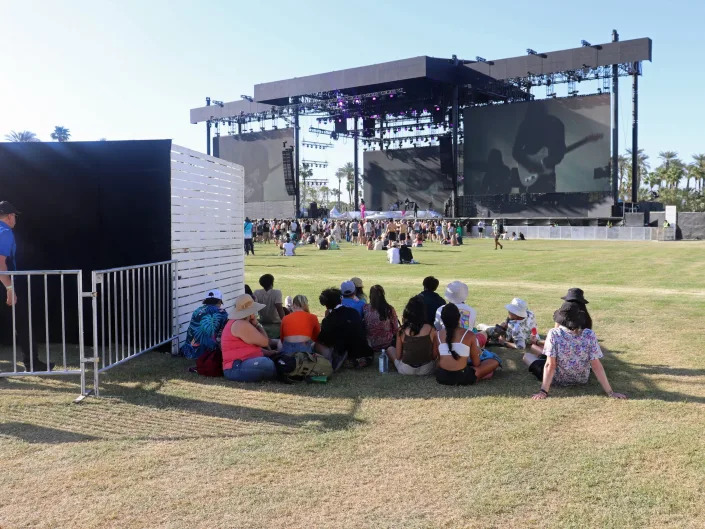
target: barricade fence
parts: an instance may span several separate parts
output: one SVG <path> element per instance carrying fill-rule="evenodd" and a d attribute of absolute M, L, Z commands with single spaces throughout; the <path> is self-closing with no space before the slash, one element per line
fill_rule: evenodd
<path fill-rule="evenodd" d="M 100 375 L 106 371 L 163 345 L 172 343 L 172 348 L 178 349 L 178 319 L 176 314 L 178 294 L 177 261 L 171 261 L 96 271 L 91 273 L 91 291 L 85 292 L 83 288 L 83 273 L 79 270 L 53 270 L 0 272 L 0 275 L 10 276 L 10 288 L 17 296 L 17 303 L 0 311 L 0 371 L 0 377 L 80 375 L 80 400 L 92 392 L 98 397 L 100 390 Z M 91 299 L 92 357 L 85 357 L 84 299 Z M 87 389 L 89 370 L 93 371 L 92 390 Z"/>
<path fill-rule="evenodd" d="M 0 345 L 0 377 L 46 375 L 81 375 L 81 393 L 86 394 L 83 307 L 83 276 L 81 270 L 42 270 L 38 271 L 2 271 L 0 275 L 9 276 L 11 289 L 15 295 L 16 302 L 9 307 L 3 307 L 2 336 L 4 344 Z M 51 364 L 55 364 L 55 369 L 50 370 Z"/>
<path fill-rule="evenodd" d="M 93 308 L 93 369 L 95 394 L 99 396 L 100 374 L 147 352 L 169 343 L 178 349 L 178 330 L 176 314 L 176 301 L 178 296 L 177 261 L 171 261 L 97 271 L 92 272 Z"/>

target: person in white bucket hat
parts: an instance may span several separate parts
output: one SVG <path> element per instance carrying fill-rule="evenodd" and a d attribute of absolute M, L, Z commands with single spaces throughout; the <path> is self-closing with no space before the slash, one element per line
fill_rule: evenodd
<path fill-rule="evenodd" d="M 464 283 L 460 281 L 452 281 L 446 288 L 444 297 L 448 303 L 453 303 L 458 307 L 460 314 L 460 327 L 470 331 L 475 327 L 476 315 L 476 310 L 465 303 L 468 296 L 468 286 Z M 435 316 L 434 327 L 439 331 L 444 328 L 441 318 L 441 313 L 443 306 L 437 309 Z"/>
<path fill-rule="evenodd" d="M 534 313 L 528 309 L 527 302 L 519 298 L 514 298 L 510 303 L 504 306 L 508 312 L 508 317 L 506 321 L 507 337 L 499 336 L 497 341 L 504 347 L 516 349 L 524 349 L 530 346 L 532 335 L 537 335 L 537 327 Z"/>

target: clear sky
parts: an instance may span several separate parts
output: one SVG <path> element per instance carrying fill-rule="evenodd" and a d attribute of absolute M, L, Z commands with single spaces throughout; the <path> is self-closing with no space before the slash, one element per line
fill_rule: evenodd
<path fill-rule="evenodd" d="M 594 43 L 608 42 L 615 27 L 623 40 L 647 36 L 653 39 L 653 63 L 645 63 L 640 85 L 640 145 L 654 161 L 660 150 L 675 150 L 685 159 L 705 150 L 703 88 L 705 84 L 703 22 L 705 18 L 705 2 L 678 0 L 666 2 L 625 0 L 569 2 L 555 0 L 487 2 L 452 0 L 399 0 L 340 2 L 264 0 L 257 1 L 71 0 L 0 0 L 0 141 L 12 130 L 31 130 L 45 142 L 56 124 L 71 129 L 72 140 L 172 138 L 178 144 L 205 152 L 205 124 L 189 124 L 189 108 L 204 105 L 206 96 L 225 101 L 237 100 L 241 94 L 252 94 L 257 83 L 422 55 L 471 59 L 478 55 L 491 59 L 522 55 L 528 47 L 540 52 L 579 46 L 582 38 Z M 329 151 L 313 150 L 308 158 L 328 159 L 330 168 L 313 170 L 315 178 L 331 177 L 337 167 L 352 159 L 350 144 Z M 621 79 L 621 150 L 631 145 L 631 80 Z M 581 93 L 595 93 L 598 85 L 581 84 Z M 303 138 L 317 139 L 304 131 Z"/>

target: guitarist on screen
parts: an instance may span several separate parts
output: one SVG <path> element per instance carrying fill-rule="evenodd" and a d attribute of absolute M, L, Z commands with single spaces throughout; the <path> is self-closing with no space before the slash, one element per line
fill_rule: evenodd
<path fill-rule="evenodd" d="M 590 142 L 596 141 L 604 136 L 600 134 L 592 134 L 579 141 L 567 146 L 565 142 L 565 126 L 559 118 L 548 113 L 544 105 L 540 104 L 529 104 L 523 121 L 519 126 L 512 151 L 512 155 L 519 164 L 521 183 L 533 193 L 556 192 L 556 166 L 560 164 L 566 154 Z"/>

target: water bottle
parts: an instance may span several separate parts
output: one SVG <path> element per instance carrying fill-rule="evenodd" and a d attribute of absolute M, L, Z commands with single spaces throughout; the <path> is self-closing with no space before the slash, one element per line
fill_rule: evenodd
<path fill-rule="evenodd" d="M 388 371 L 388 356 L 386 355 L 386 351 L 387 350 L 383 349 L 382 350 L 379 357 L 379 372 L 385 375 Z"/>

